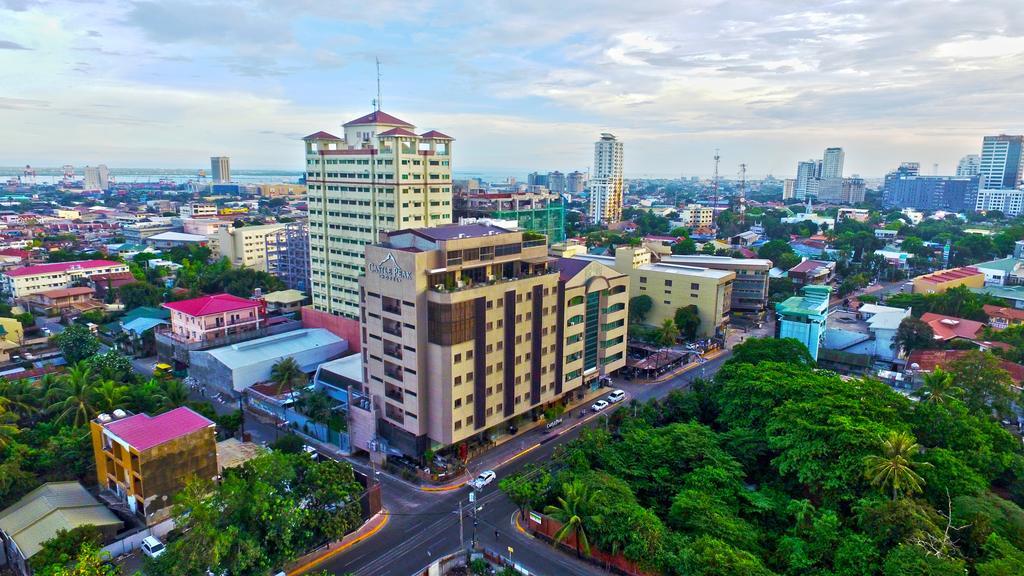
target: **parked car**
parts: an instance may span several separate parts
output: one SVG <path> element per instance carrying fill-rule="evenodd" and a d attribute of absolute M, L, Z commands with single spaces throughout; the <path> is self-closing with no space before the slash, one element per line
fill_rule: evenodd
<path fill-rule="evenodd" d="M 158 539 L 152 536 L 148 536 L 143 539 L 141 548 L 142 552 L 147 556 L 151 558 L 157 558 L 165 552 L 166 548 L 164 544 Z"/>
<path fill-rule="evenodd" d="M 620 402 L 626 398 L 626 394 L 622 389 L 618 389 L 610 393 L 607 397 L 607 401 L 610 403 L 615 403 Z"/>
<path fill-rule="evenodd" d="M 595 412 L 599 412 L 603 410 L 609 406 L 608 402 L 604 400 L 597 400 L 590 408 Z"/>
<path fill-rule="evenodd" d="M 552 420 L 545 425 L 545 430 L 550 430 L 562 424 L 562 422 L 563 422 L 561 418 L 557 418 Z"/>
<path fill-rule="evenodd" d="M 471 487 L 477 490 L 481 490 L 485 486 L 495 480 L 496 476 L 495 472 L 491 470 L 485 470 L 479 474 L 476 478 L 469 483 Z"/>
<path fill-rule="evenodd" d="M 320 454 L 318 450 L 314 447 L 305 443 L 303 446 L 303 451 L 310 456 L 313 461 L 320 461 Z"/>

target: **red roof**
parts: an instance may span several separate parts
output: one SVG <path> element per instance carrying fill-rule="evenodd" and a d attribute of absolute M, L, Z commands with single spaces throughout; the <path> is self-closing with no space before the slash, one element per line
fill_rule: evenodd
<path fill-rule="evenodd" d="M 413 125 L 381 111 L 376 111 L 346 123 L 342 126 L 346 127 L 360 125 L 379 124 L 402 126 L 413 128 Z"/>
<path fill-rule="evenodd" d="M 415 133 L 401 127 L 397 127 L 378 134 L 378 137 L 402 136 L 415 137 L 419 137 Z"/>
<path fill-rule="evenodd" d="M 53 299 L 89 294 L 93 294 L 94 290 L 89 287 L 71 287 L 73 288 L 51 290 L 38 293 L 41 295 Z"/>
<path fill-rule="evenodd" d="M 137 414 L 104 425 L 106 429 L 139 451 L 144 451 L 148 449 L 207 427 L 214 426 L 213 422 L 187 407 L 181 407 L 154 417 L 144 414 Z"/>
<path fill-rule="evenodd" d="M 441 139 L 453 140 L 453 138 L 438 131 L 434 130 L 429 131 L 424 133 L 420 135 L 422 138 Z"/>
<path fill-rule="evenodd" d="M 113 273 L 105 273 L 93 275 L 90 276 L 90 280 L 94 282 L 110 282 L 116 284 L 120 281 L 136 282 L 134 275 L 130 272 L 115 272 Z"/>
<path fill-rule="evenodd" d="M 915 350 L 908 356 L 907 365 L 917 364 L 920 371 L 931 372 L 938 366 L 945 366 L 961 358 L 970 351 L 966 350 Z M 1024 381 L 1024 365 L 1000 359 L 1000 366 L 1009 373 L 1013 381 L 1019 383 Z"/>
<path fill-rule="evenodd" d="M 941 271 L 919 277 L 923 281 L 934 283 L 946 282 L 971 277 L 983 273 L 972 267 L 964 267 Z"/>
<path fill-rule="evenodd" d="M 119 266 L 125 266 L 124 263 L 105 260 L 85 260 L 81 261 L 77 261 L 43 264 L 14 268 L 4 273 L 10 277 L 23 276 L 27 276 L 50 273 L 66 272 L 70 270 L 92 269 Z"/>
<path fill-rule="evenodd" d="M 0 255 L 5 256 L 13 256 L 20 257 L 23 259 L 28 259 L 32 254 L 28 251 L 11 248 L 0 250 Z"/>
<path fill-rule="evenodd" d="M 330 139 L 335 140 L 340 140 L 342 139 L 324 131 L 319 131 L 315 133 L 307 136 L 302 139 L 305 140 Z"/>
<path fill-rule="evenodd" d="M 1011 320 L 1024 321 L 1024 310 L 1017 309 L 1013 308 L 1001 307 L 989 304 L 983 306 L 984 311 L 989 317 L 1004 318 Z"/>
<path fill-rule="evenodd" d="M 260 306 L 260 302 L 224 293 L 224 294 L 209 295 L 197 298 L 166 303 L 161 306 L 192 316 L 204 316 Z"/>
<path fill-rule="evenodd" d="M 926 323 L 931 327 L 934 333 L 935 339 L 948 340 L 955 338 L 975 339 L 985 325 L 981 322 L 949 316 L 928 312 L 921 315 L 921 320 Z"/>
<path fill-rule="evenodd" d="M 789 272 L 804 273 L 814 272 L 822 268 L 828 269 L 834 267 L 835 263 L 830 261 L 814 260 L 810 259 L 802 262 L 789 269 Z"/>

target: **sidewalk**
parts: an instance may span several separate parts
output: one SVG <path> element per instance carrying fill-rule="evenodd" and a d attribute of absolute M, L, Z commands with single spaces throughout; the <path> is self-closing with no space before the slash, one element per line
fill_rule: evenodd
<path fill-rule="evenodd" d="M 711 353 L 701 357 L 703 361 L 687 363 L 672 371 L 662 375 L 657 378 L 644 380 L 636 379 L 630 381 L 634 384 L 642 385 L 647 384 L 655 384 L 664 382 L 672 379 L 693 369 L 699 368 L 703 364 L 717 358 L 726 352 L 726 349 L 719 348 Z"/>
<path fill-rule="evenodd" d="M 372 517 L 357 530 L 346 535 L 339 541 L 333 542 L 324 547 L 296 560 L 292 565 L 286 568 L 285 573 L 289 576 L 298 576 L 307 572 L 329 559 L 360 542 L 372 536 L 384 528 L 390 518 L 387 509 L 383 509 Z"/>

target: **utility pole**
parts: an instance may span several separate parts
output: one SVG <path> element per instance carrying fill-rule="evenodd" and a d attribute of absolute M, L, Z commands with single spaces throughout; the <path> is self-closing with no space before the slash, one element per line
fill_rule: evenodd
<path fill-rule="evenodd" d="M 474 489 L 470 494 L 469 500 L 472 508 L 471 513 L 473 524 L 473 528 L 471 546 L 475 550 L 477 542 L 476 530 L 478 525 L 476 499 L 476 492 Z"/>
<path fill-rule="evenodd" d="M 459 502 L 459 506 L 458 510 L 459 518 L 460 543 L 460 547 L 464 547 L 465 539 L 464 541 L 463 520 L 462 502 L 460 496 Z M 469 552 L 467 549 L 467 564 L 469 559 Z"/>
<path fill-rule="evenodd" d="M 716 147 L 714 158 L 714 172 L 712 185 L 713 189 L 712 224 L 712 228 L 718 228 L 714 217 L 717 210 L 719 187 L 719 166 L 720 158 L 719 149 Z"/>
<path fill-rule="evenodd" d="M 380 111 L 382 105 L 381 82 L 380 62 L 379 58 L 375 58 L 376 62 L 377 82 L 377 98 L 375 103 L 376 111 Z"/>

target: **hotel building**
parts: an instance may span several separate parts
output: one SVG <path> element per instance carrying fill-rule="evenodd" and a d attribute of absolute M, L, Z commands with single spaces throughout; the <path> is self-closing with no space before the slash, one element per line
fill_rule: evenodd
<path fill-rule="evenodd" d="M 451 137 L 434 130 L 417 134 L 413 125 L 379 110 L 344 124 L 344 135 L 340 137 L 321 131 L 304 138 L 309 213 L 312 309 L 346 319 L 343 335 L 352 342 L 358 342 L 358 322 L 360 311 L 359 277 L 364 274 L 364 246 L 378 242 L 380 233 L 405 228 L 428 227 L 452 223 Z"/>
<path fill-rule="evenodd" d="M 546 239 L 524 240 L 523 233 L 482 224 L 401 230 L 389 233 L 383 243 L 366 246 L 366 275 L 361 281 L 363 378 L 376 410 L 378 438 L 407 455 L 418 457 L 427 449 L 501 436 L 520 419 L 537 417 L 545 407 L 581 396 L 588 386 L 596 388 L 600 377 L 625 366 L 628 278 L 595 262 L 558 260 L 547 255 Z"/>

